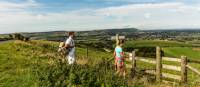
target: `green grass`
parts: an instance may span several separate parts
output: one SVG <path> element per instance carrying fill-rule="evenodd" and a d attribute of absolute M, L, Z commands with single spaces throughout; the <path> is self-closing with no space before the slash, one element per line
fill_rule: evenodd
<path fill-rule="evenodd" d="M 0 34 L 0 38 L 9 38 L 9 35 L 4 35 Z"/>
<path fill-rule="evenodd" d="M 197 49 L 197 48 L 198 47 L 165 47 L 167 48 L 163 48 L 165 55 L 166 56 L 175 57 L 179 58 L 183 55 L 188 57 L 190 59 L 194 59 L 199 60 L 200 58 L 200 50 L 199 51 L 195 50 L 194 49 L 194 48 Z M 198 48 L 199 49 L 200 49 L 200 48 Z"/>
<path fill-rule="evenodd" d="M 14 41 L 10 41 L 8 42 L 0 43 L 0 86 L 3 87 L 14 87 L 12 86 L 19 87 L 35 87 L 39 85 L 39 80 L 40 76 L 37 72 L 45 69 L 50 65 L 54 63 L 54 59 L 58 58 L 57 54 L 56 53 L 58 44 L 60 44 L 56 42 L 46 41 L 34 41 L 28 42 Z M 151 42 L 145 41 L 138 41 L 131 45 L 140 46 L 145 46 L 145 42 L 147 46 L 155 46 L 159 44 L 163 46 L 174 46 L 172 47 L 164 47 L 163 49 L 166 55 L 166 56 L 177 57 L 184 54 L 190 58 L 198 59 L 200 55 L 199 56 L 199 51 L 193 51 L 191 45 L 187 44 L 184 44 L 184 46 L 189 46 L 187 47 L 175 47 L 179 45 L 179 43 L 173 42 L 169 42 L 169 44 L 166 43 L 168 42 L 156 41 L 149 41 Z M 88 54 L 89 63 L 94 65 L 99 63 L 97 62 L 103 59 L 107 59 L 108 60 L 112 58 L 112 53 L 103 52 L 93 48 L 89 50 L 89 56 Z M 84 48 L 77 47 L 76 49 L 77 59 L 86 59 L 86 49 Z M 138 67 L 145 68 L 153 68 L 156 66 L 142 62 L 138 62 Z M 189 81 L 191 82 L 196 80 L 197 78 L 198 80 L 198 76 L 191 72 L 190 71 L 188 77 L 190 77 Z M 191 63 L 191 65 L 195 67 L 196 68 L 200 69 L 200 65 Z M 177 72 L 165 71 L 168 72 L 175 73 Z M 129 41 L 128 44 L 130 43 Z M 163 45 L 166 44 L 168 45 Z M 151 86 L 154 87 L 156 86 Z"/>
<path fill-rule="evenodd" d="M 1 63 L 0 74 L 1 78 L 0 81 L 0 85 L 4 87 L 13 87 L 13 85 L 17 87 L 23 87 L 32 86 L 36 86 L 38 82 L 38 77 L 36 71 L 43 68 L 49 63 L 49 59 L 47 55 L 52 54 L 53 55 L 55 55 L 52 50 L 49 49 L 51 48 L 46 48 L 43 46 L 36 45 L 19 41 L 10 41 L 12 42 L 7 42 L 0 44 L 0 65 Z M 42 54 L 46 54 L 46 55 L 42 55 Z"/>
<path fill-rule="evenodd" d="M 53 60 L 53 59 L 58 58 L 57 53 L 57 48 L 58 44 L 57 42 L 43 41 L 33 41 L 26 43 L 27 42 L 15 41 L 10 41 L 8 42 L 0 43 L 0 86 L 3 87 L 14 87 L 12 86 L 19 87 L 27 87 L 34 86 L 32 87 L 38 86 L 38 79 L 39 77 L 37 73 L 35 73 L 39 70 L 42 70 L 48 66 L 50 64 L 52 64 Z M 108 59 L 111 58 L 111 55 L 112 54 L 99 51 L 89 49 L 89 53 L 90 61 L 94 63 L 96 63 L 99 59 L 106 58 Z M 82 57 L 82 58 L 86 58 L 86 49 L 77 47 L 77 58 Z"/>
<path fill-rule="evenodd" d="M 157 40 L 140 40 L 136 41 L 127 41 L 125 45 L 125 47 L 154 47 L 158 46 L 165 47 L 191 47 L 192 45 L 191 44 L 187 44 L 173 41 L 169 41 Z"/>

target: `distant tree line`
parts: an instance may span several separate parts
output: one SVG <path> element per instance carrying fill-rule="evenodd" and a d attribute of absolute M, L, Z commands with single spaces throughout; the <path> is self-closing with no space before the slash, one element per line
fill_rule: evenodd
<path fill-rule="evenodd" d="M 18 40 L 25 41 L 26 42 L 30 40 L 30 38 L 29 37 L 25 37 L 25 36 L 19 33 L 14 33 L 16 34 L 10 34 L 9 37 L 13 39 Z"/>

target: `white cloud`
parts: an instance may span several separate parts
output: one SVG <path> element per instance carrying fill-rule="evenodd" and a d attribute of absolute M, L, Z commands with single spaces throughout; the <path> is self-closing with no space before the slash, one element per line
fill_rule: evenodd
<path fill-rule="evenodd" d="M 200 22 L 200 17 L 197 15 L 200 15 L 200 13 L 196 10 L 198 10 L 200 5 L 192 5 L 194 6 L 183 4 L 185 3 L 176 2 L 172 3 L 167 3 L 149 4 L 136 4 L 123 6 L 117 7 L 111 7 L 97 10 L 98 13 L 103 15 L 107 15 L 108 14 L 114 16 L 121 19 L 121 23 L 127 24 L 144 29 L 161 28 L 177 28 L 194 27 L 193 24 L 196 23 Z M 199 26 L 195 26 L 196 28 L 200 27 L 200 23 Z M 147 19 L 151 17 L 151 21 L 150 19 Z M 112 22 L 115 23 L 115 21 Z M 187 23 L 187 27 L 186 25 Z M 155 15 L 152 15 L 153 14 Z M 186 19 L 188 20 L 185 20 Z M 189 26 L 190 25 L 192 26 Z"/>
<path fill-rule="evenodd" d="M 33 0 L 28 0 L 22 3 L 14 3 L 12 2 L 0 1 L 0 12 L 8 12 L 19 11 L 23 11 L 23 9 L 30 8 L 32 8 L 42 6 L 42 4 L 40 4 Z"/>
<path fill-rule="evenodd" d="M 27 2 L 33 3 L 37 3 L 36 2 L 35 0 L 27 0 Z"/>
<path fill-rule="evenodd" d="M 177 9 L 177 8 L 182 6 L 185 4 L 181 3 L 161 3 L 157 4 L 136 4 L 123 6 L 117 7 L 110 7 L 97 10 L 101 13 L 110 14 L 128 15 L 130 15 L 130 13 L 140 12 L 146 10 L 146 11 L 148 10 L 150 11 L 162 9 Z"/>
<path fill-rule="evenodd" d="M 113 2 L 129 2 L 138 3 L 141 2 L 139 3 L 152 2 L 156 2 L 158 0 L 104 0 L 102 1 Z"/>
<path fill-rule="evenodd" d="M 183 4 L 185 3 L 158 3 L 156 4 L 138 4 L 128 5 L 116 7 L 112 7 L 97 9 L 83 9 L 74 11 L 70 11 L 59 13 L 36 14 L 28 13 L 27 12 L 22 10 L 19 12 L 14 14 L 12 13 L 4 13 L 0 14 L 0 33 L 11 32 L 19 32 L 24 31 L 26 32 L 39 31 L 64 30 L 73 30 L 92 29 L 115 28 L 120 28 L 126 26 L 130 27 L 134 27 L 142 29 L 151 29 L 158 28 L 156 29 L 167 28 L 200 28 L 200 18 L 199 5 L 194 5 L 194 6 Z M 21 4 L 24 8 L 29 6 L 24 6 Z"/>
<path fill-rule="evenodd" d="M 144 16 L 146 19 L 150 18 L 152 14 L 150 13 L 145 13 Z"/>

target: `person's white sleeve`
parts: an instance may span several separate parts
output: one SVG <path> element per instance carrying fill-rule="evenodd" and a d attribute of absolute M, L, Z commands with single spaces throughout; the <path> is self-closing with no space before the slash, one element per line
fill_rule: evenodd
<path fill-rule="evenodd" d="M 71 41 L 70 37 L 69 39 L 66 40 L 65 44 L 66 44 L 70 45 Z"/>

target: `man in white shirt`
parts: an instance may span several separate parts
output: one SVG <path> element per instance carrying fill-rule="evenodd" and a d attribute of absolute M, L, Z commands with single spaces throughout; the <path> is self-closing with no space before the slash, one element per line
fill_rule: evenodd
<path fill-rule="evenodd" d="M 73 32 L 69 32 L 69 36 L 65 43 L 65 48 L 68 49 L 68 55 L 66 57 L 68 61 L 68 62 L 70 65 L 75 63 L 76 59 L 75 61 L 75 45 L 74 41 L 75 33 Z"/>

